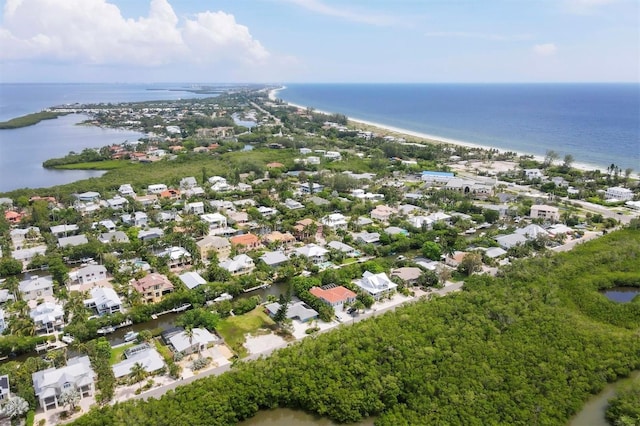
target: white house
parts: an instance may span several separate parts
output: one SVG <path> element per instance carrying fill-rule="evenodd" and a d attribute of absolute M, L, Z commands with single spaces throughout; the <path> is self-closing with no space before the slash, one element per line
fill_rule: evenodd
<path fill-rule="evenodd" d="M 327 258 L 329 251 L 315 244 L 309 244 L 295 249 L 295 253 L 299 256 L 305 257 L 311 261 L 315 264 L 319 264 L 325 262 Z"/>
<path fill-rule="evenodd" d="M 198 184 L 195 178 L 196 177 L 186 177 L 182 179 L 181 178 L 179 185 L 181 189 L 188 189 L 193 188 L 198 186 Z"/>
<path fill-rule="evenodd" d="M 53 280 L 52 276 L 45 276 L 41 277 L 33 276 L 32 277 L 19 283 L 19 290 L 24 300 L 34 300 L 48 296 L 53 296 Z"/>
<path fill-rule="evenodd" d="M 524 174 L 526 179 L 529 180 L 541 179 L 544 175 L 542 171 L 539 169 L 535 168 L 533 169 L 524 169 Z"/>
<path fill-rule="evenodd" d="M 75 236 L 63 237 L 58 238 L 58 247 L 66 247 L 73 246 L 73 247 L 85 244 L 88 244 L 88 238 L 84 235 L 73 235 Z"/>
<path fill-rule="evenodd" d="M 160 194 L 168 189 L 167 185 L 163 184 L 152 184 L 147 187 L 147 192 L 150 194 Z"/>
<path fill-rule="evenodd" d="M 175 351 L 186 355 L 206 349 L 210 345 L 219 341 L 219 338 L 203 328 L 192 328 L 193 335 L 192 337 L 188 337 L 185 331 L 179 332 L 168 336 L 168 343 L 173 347 Z"/>
<path fill-rule="evenodd" d="M 172 246 L 162 251 L 157 254 L 158 257 L 163 257 L 167 258 L 169 268 L 174 268 L 183 267 L 191 264 L 191 260 L 192 256 L 185 248 L 177 246 Z"/>
<path fill-rule="evenodd" d="M 41 407 L 46 411 L 50 408 L 58 408 L 58 399 L 63 392 L 72 389 L 76 389 L 82 398 L 90 396 L 94 393 L 94 380 L 96 375 L 92 369 L 88 355 L 69 359 L 65 367 L 57 368 L 51 368 L 33 373 L 32 378 L 35 393 L 38 398 Z"/>
<path fill-rule="evenodd" d="M 142 227 L 147 226 L 148 222 L 148 216 L 145 212 L 137 211 L 133 214 L 127 214 L 120 216 L 123 223 L 131 225 L 138 227 Z"/>
<path fill-rule="evenodd" d="M 119 187 L 118 191 L 123 197 L 130 196 L 136 196 L 135 192 L 130 184 L 123 184 Z"/>
<path fill-rule="evenodd" d="M 370 213 L 371 218 L 379 221 L 386 222 L 394 215 L 398 213 L 398 210 L 392 207 L 385 205 L 377 205 Z"/>
<path fill-rule="evenodd" d="M 267 252 L 263 254 L 260 258 L 265 264 L 271 267 L 276 267 L 281 265 L 289 261 L 289 258 L 281 251 L 273 251 L 271 252 Z"/>
<path fill-rule="evenodd" d="M 559 211 L 557 207 L 550 206 L 546 205 L 532 205 L 530 212 L 530 217 L 535 219 L 536 218 L 541 218 L 545 220 L 554 221 L 559 221 Z"/>
<path fill-rule="evenodd" d="M 361 279 L 353 281 L 357 286 L 372 296 L 373 296 L 375 300 L 379 300 L 384 296 L 394 293 L 398 285 L 391 281 L 385 272 L 374 274 L 368 271 L 365 271 Z"/>
<path fill-rule="evenodd" d="M 223 229 L 227 227 L 227 218 L 223 215 L 219 213 L 207 213 L 200 216 L 202 220 L 208 224 L 210 231 L 219 229 Z"/>
<path fill-rule="evenodd" d="M 611 187 L 606 189 L 605 195 L 605 199 L 610 200 L 627 201 L 632 200 L 634 195 L 633 191 L 627 188 L 617 187 Z"/>
<path fill-rule="evenodd" d="M 376 232 L 360 232 L 362 233 L 357 233 L 353 234 L 354 240 L 359 243 L 368 244 L 375 244 L 379 242 L 380 240 L 380 234 Z"/>
<path fill-rule="evenodd" d="M 81 284 L 87 284 L 93 282 L 104 280 L 107 278 L 107 272 L 106 268 L 102 265 L 89 265 L 79 269 L 76 273 L 76 277 L 77 281 Z"/>
<path fill-rule="evenodd" d="M 347 218 L 340 213 L 334 213 L 329 215 L 322 218 L 321 222 L 323 225 L 333 229 L 346 229 L 348 224 Z"/>
<path fill-rule="evenodd" d="M 84 301 L 85 306 L 91 309 L 95 309 L 100 316 L 108 314 L 112 314 L 117 312 L 121 312 L 122 302 L 120 298 L 112 288 L 104 287 L 95 287 L 90 290 L 91 298 Z"/>
<path fill-rule="evenodd" d="M 505 250 L 520 244 L 524 244 L 527 242 L 527 238 L 523 234 L 512 233 L 514 234 L 501 235 L 495 238 L 496 242 L 498 243 L 501 248 L 505 249 Z"/>
<path fill-rule="evenodd" d="M 195 288 L 200 285 L 206 284 L 207 281 L 199 274 L 197 272 L 189 271 L 179 275 L 179 278 L 187 288 L 191 290 L 191 289 Z"/>
<path fill-rule="evenodd" d="M 328 151 L 324 154 L 324 158 L 332 160 L 339 160 L 341 159 L 341 155 L 340 152 L 334 151 Z"/>
<path fill-rule="evenodd" d="M 253 259 L 245 254 L 240 254 L 230 259 L 223 261 L 219 262 L 219 266 L 229 272 L 234 276 L 246 274 L 251 273 L 255 267 Z"/>
<path fill-rule="evenodd" d="M 116 379 L 130 375 L 133 367 L 136 364 L 140 364 L 145 372 L 150 374 L 163 368 L 165 365 L 164 361 L 162 357 L 155 348 L 151 348 L 148 344 L 137 345 L 127 349 L 124 352 L 126 359 L 113 365 L 112 368 Z"/>
<path fill-rule="evenodd" d="M 106 203 L 109 208 L 116 210 L 121 210 L 128 204 L 128 200 L 120 195 L 117 195 L 112 198 L 106 200 Z"/>
<path fill-rule="evenodd" d="M 64 311 L 61 305 L 51 302 L 45 302 L 38 305 L 30 311 L 29 315 L 33 320 L 37 332 L 42 333 L 49 334 L 61 329 L 64 325 Z"/>
<path fill-rule="evenodd" d="M 204 202 L 199 201 L 201 202 L 198 202 L 186 203 L 184 207 L 184 212 L 193 214 L 200 215 L 205 213 L 204 204 Z"/>
<path fill-rule="evenodd" d="M 316 183 L 312 183 L 312 186 L 308 185 L 310 184 L 306 182 L 299 184 L 299 188 L 302 193 L 306 194 L 315 193 L 313 194 L 320 192 L 324 189 L 324 186 L 320 184 Z"/>

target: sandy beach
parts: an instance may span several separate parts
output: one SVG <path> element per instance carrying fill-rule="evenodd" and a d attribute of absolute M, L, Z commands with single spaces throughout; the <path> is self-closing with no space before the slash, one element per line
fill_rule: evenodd
<path fill-rule="evenodd" d="M 418 132 L 352 117 L 347 117 L 350 124 L 355 127 L 366 126 L 383 136 L 390 135 L 404 138 L 409 142 L 417 142 L 442 144 L 489 150 L 496 150 L 501 153 L 508 152 L 514 152 L 519 156 L 532 156 L 537 162 L 544 162 L 544 157 L 539 155 L 512 150 L 507 150 L 485 145 Z M 596 170 L 599 169 L 603 171 L 602 167 L 579 162 L 572 162 L 572 168 L 584 171 Z M 268 96 L 270 100 L 275 101 L 279 92 L 286 89 L 286 85 L 278 88 L 270 90 Z M 305 109 L 310 107 L 282 100 L 289 106 Z M 327 111 L 319 110 L 314 108 L 314 112 L 330 115 L 336 113 Z"/>

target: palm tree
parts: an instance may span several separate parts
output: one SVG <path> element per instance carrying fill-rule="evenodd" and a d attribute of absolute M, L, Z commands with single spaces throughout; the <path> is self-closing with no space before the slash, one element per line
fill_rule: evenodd
<path fill-rule="evenodd" d="M 29 405 L 27 401 L 21 397 L 15 396 L 5 404 L 3 412 L 11 418 L 21 417 L 26 414 L 29 409 Z"/>
<path fill-rule="evenodd" d="M 72 388 L 63 392 L 58 399 L 59 403 L 64 406 L 68 405 L 69 407 L 68 411 L 71 412 L 75 411 L 76 404 L 80 401 L 81 397 L 77 389 L 76 388 Z"/>
<path fill-rule="evenodd" d="M 144 367 L 141 363 L 137 362 L 131 367 L 130 374 L 135 383 L 139 383 L 139 389 L 141 389 L 141 384 L 142 380 L 146 377 L 147 373 L 144 368 Z"/>
<path fill-rule="evenodd" d="M 194 331 L 192 326 L 187 326 L 185 329 L 185 335 L 189 340 L 190 347 L 191 349 L 193 345 Z"/>

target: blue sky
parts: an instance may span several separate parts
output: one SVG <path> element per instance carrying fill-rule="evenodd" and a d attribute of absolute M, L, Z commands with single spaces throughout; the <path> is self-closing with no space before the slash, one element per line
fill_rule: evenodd
<path fill-rule="evenodd" d="M 434 82 L 640 82 L 640 0 L 256 0 L 4 0 L 0 18 L 0 82 Z"/>

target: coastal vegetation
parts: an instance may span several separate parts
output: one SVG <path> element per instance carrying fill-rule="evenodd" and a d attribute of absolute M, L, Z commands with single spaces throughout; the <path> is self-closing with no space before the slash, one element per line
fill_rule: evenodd
<path fill-rule="evenodd" d="M 35 113 L 29 114 L 19 117 L 14 118 L 7 121 L 0 122 L 0 130 L 7 129 L 14 129 L 31 126 L 36 124 L 44 120 L 55 119 L 61 116 L 67 115 L 69 112 L 56 112 L 42 111 Z"/>
<path fill-rule="evenodd" d="M 79 425 L 118 424 L 156 425 L 161 424 L 196 424 L 229 425 L 252 416 L 260 409 L 283 407 L 299 408 L 342 422 L 354 422 L 368 416 L 377 416 L 376 425 L 440 424 L 562 424 L 607 383 L 640 368 L 640 303 L 617 304 L 598 293 L 598 289 L 609 284 L 609 280 L 599 281 L 596 277 L 621 273 L 627 285 L 640 275 L 640 233 L 634 229 L 625 229 L 584 244 L 572 251 L 517 261 L 494 278 L 485 275 L 468 277 L 463 293 L 411 303 L 387 314 L 302 341 L 255 362 L 237 364 L 231 372 L 183 386 L 157 400 L 131 401 L 93 410 L 72 424 Z M 163 413 L 161 420 L 153 413 Z"/>
<path fill-rule="evenodd" d="M 634 426 L 640 424 L 640 379 L 636 379 L 626 386 L 616 392 L 616 396 L 610 400 L 606 412 L 606 418 L 613 426 Z"/>

